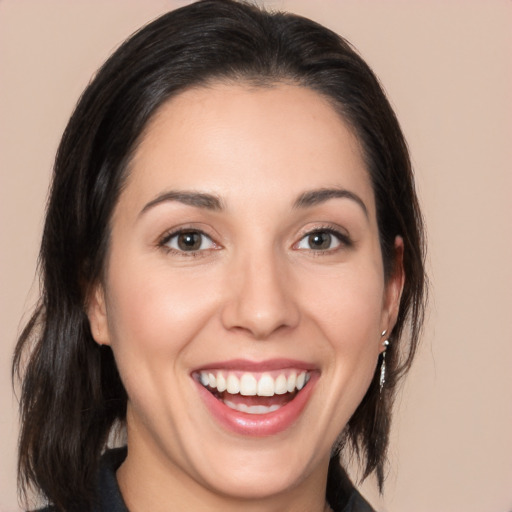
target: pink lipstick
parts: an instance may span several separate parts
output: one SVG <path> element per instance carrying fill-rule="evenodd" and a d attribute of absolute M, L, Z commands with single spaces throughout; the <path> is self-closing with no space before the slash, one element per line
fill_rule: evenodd
<path fill-rule="evenodd" d="M 317 370 L 303 362 L 281 359 L 262 362 L 254 362 L 242 360 L 236 360 L 214 363 L 194 371 L 192 375 L 196 383 L 200 396 L 210 413 L 225 428 L 240 435 L 259 436 L 267 436 L 274 435 L 286 430 L 299 418 L 309 399 L 319 375 Z"/>

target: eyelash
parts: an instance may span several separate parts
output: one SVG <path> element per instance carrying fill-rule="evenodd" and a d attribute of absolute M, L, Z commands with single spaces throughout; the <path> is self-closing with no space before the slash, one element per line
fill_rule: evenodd
<path fill-rule="evenodd" d="M 207 252 L 221 248 L 210 236 L 200 229 L 194 228 L 180 228 L 166 233 L 162 236 L 157 245 L 168 253 L 176 254 L 176 255 L 188 257 L 198 257 L 205 256 Z M 186 234 L 200 235 L 200 236 L 209 240 L 214 247 L 206 249 L 188 250 L 190 251 L 177 249 L 169 246 L 169 244 L 173 239 Z"/>
<path fill-rule="evenodd" d="M 332 248 L 314 250 L 316 249 L 304 249 L 316 256 L 328 255 L 334 253 L 343 248 L 349 248 L 353 246 L 353 242 L 350 237 L 350 236 L 329 225 L 317 227 L 304 233 L 299 240 L 299 241 L 294 244 L 294 248 L 304 240 L 316 234 L 327 234 L 335 238 L 339 244 L 339 246 Z"/>
<path fill-rule="evenodd" d="M 157 245 L 168 253 L 172 253 L 180 256 L 191 257 L 198 257 L 205 256 L 209 251 L 221 248 L 210 236 L 200 229 L 194 228 L 180 228 L 166 233 L 162 237 L 158 242 Z M 331 226 L 321 226 L 313 229 L 302 234 L 299 240 L 292 247 L 299 250 L 298 245 L 307 238 L 319 234 L 327 234 L 336 239 L 339 244 L 337 247 L 325 249 L 303 249 L 317 256 L 327 254 L 331 254 L 344 247 L 349 248 L 353 246 L 353 242 L 347 234 L 341 232 Z M 168 246 L 173 239 L 185 234 L 198 235 L 209 240 L 214 247 L 203 249 L 182 250 Z"/>

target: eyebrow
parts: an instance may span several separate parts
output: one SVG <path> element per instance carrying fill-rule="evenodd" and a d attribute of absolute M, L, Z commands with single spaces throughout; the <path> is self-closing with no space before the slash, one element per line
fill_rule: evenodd
<path fill-rule="evenodd" d="M 168 191 L 159 195 L 154 199 L 147 203 L 140 212 L 139 216 L 143 214 L 152 208 L 162 203 L 172 201 L 176 201 L 186 205 L 214 211 L 219 211 L 224 209 L 222 201 L 219 197 L 211 194 L 191 191 Z"/>
<path fill-rule="evenodd" d="M 359 205 L 363 211 L 366 217 L 368 217 L 368 211 L 366 206 L 362 199 L 356 194 L 348 190 L 340 188 L 322 188 L 314 190 L 308 191 L 301 194 L 294 203 L 294 207 L 299 209 L 311 207 L 325 202 L 331 199 L 336 198 L 350 199 Z"/>
<path fill-rule="evenodd" d="M 175 201 L 187 205 L 203 209 L 214 211 L 220 211 L 224 210 L 224 206 L 223 201 L 219 197 L 212 194 L 190 191 L 168 191 L 159 195 L 144 206 L 139 215 L 139 216 L 156 206 L 164 202 Z M 364 202 L 357 194 L 342 188 L 322 188 L 304 192 L 294 201 L 293 208 L 298 209 L 308 208 L 325 202 L 331 199 L 337 198 L 348 199 L 352 200 L 359 205 L 368 218 L 368 211 Z"/>

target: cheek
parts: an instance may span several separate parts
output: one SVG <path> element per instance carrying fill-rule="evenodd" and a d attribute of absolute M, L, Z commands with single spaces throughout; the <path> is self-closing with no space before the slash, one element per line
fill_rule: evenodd
<path fill-rule="evenodd" d="M 344 414 L 348 411 L 350 415 L 365 394 L 374 374 L 379 352 L 380 328 L 382 318 L 384 286 L 381 268 L 378 264 L 345 267 L 345 271 L 340 272 L 321 287 L 316 288 L 321 291 L 310 307 L 311 316 L 322 331 L 322 338 L 327 341 L 325 348 L 327 359 L 331 361 L 329 369 L 331 390 L 334 394 L 333 398 L 336 402 L 340 399 L 343 406 L 337 410 Z M 343 421 L 349 418 L 344 416 Z"/>
<path fill-rule="evenodd" d="M 316 293 L 308 292 L 311 298 L 314 294 L 314 299 L 310 301 L 310 310 L 319 324 L 325 330 L 328 337 L 338 350 L 364 350 L 373 340 L 378 339 L 380 325 L 383 308 L 384 286 L 382 273 L 378 264 L 359 266 L 348 266 L 335 275 L 327 276 L 320 281 L 317 275 Z"/>
<path fill-rule="evenodd" d="M 121 272 L 112 269 L 109 276 L 107 303 L 107 309 L 112 346 L 116 354 L 116 358 L 120 357 L 128 348 L 131 356 L 144 359 L 165 354 L 174 356 L 186 347 L 212 309 L 212 298 L 204 292 L 204 284 L 194 280 L 185 280 L 178 275 L 160 267 L 152 268 L 146 264 L 135 264 L 118 266 L 126 271 Z"/>
<path fill-rule="evenodd" d="M 307 313 L 311 328 L 311 336 L 315 336 L 322 341 L 316 345 L 315 350 L 320 360 L 326 363 L 322 370 L 325 378 L 321 379 L 318 390 L 323 399 L 322 407 L 317 412 L 319 418 L 329 425 L 330 433 L 325 439 L 335 439 L 347 423 L 366 393 L 374 375 L 378 358 L 380 338 L 380 323 L 382 318 L 384 285 L 381 268 L 377 259 L 375 264 L 347 265 L 338 272 L 324 277 L 317 273 L 314 290 L 310 286 L 309 297 L 315 297 L 309 303 Z M 304 286 L 303 293 L 305 299 L 308 292 Z"/>
<path fill-rule="evenodd" d="M 132 413 L 132 423 L 140 421 L 151 429 L 155 418 L 161 418 L 168 406 L 168 402 L 180 404 L 178 391 L 183 380 L 188 378 L 188 373 L 183 369 L 197 333 L 211 317 L 211 312 L 215 309 L 210 296 L 199 290 L 199 280 L 181 278 L 179 273 L 173 273 L 159 265 L 131 264 L 119 264 L 118 270 L 111 268 L 108 279 L 107 310 L 111 345 L 119 372 L 128 395 Z M 165 422 L 173 422 L 172 418 L 166 417 Z"/>

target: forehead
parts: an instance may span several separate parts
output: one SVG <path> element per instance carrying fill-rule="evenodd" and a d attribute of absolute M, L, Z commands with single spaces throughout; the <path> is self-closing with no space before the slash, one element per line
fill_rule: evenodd
<path fill-rule="evenodd" d="M 227 198 L 250 193 L 282 198 L 288 194 L 299 194 L 305 189 L 324 187 L 355 188 L 357 193 L 373 203 L 373 194 L 359 143 L 354 133 L 327 99 L 310 89 L 295 85 L 281 84 L 265 87 L 251 87 L 245 84 L 216 84 L 187 90 L 172 98 L 161 107 L 146 128 L 130 165 L 127 187 L 137 196 L 150 196 L 167 188 L 180 189 L 200 188 Z"/>

